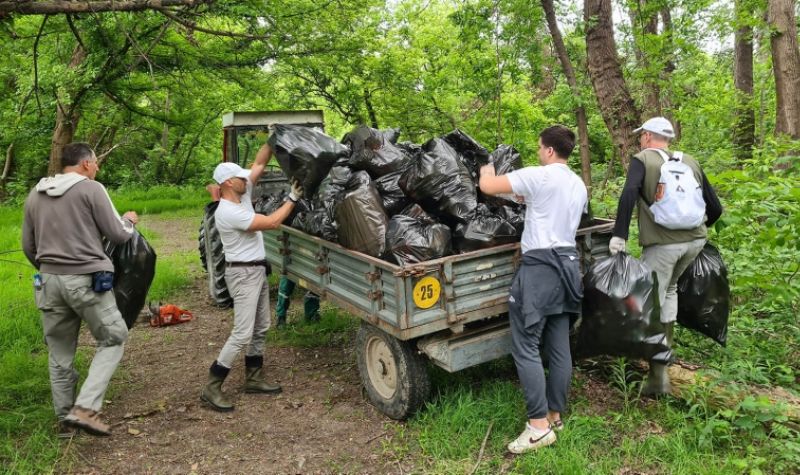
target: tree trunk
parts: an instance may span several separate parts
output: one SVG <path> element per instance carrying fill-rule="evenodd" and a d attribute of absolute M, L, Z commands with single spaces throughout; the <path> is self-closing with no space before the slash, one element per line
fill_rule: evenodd
<path fill-rule="evenodd" d="M 580 89 L 577 82 L 575 71 L 567 53 L 561 33 L 558 27 L 555 13 L 553 0 L 540 0 L 545 13 L 547 22 L 553 41 L 555 49 L 570 88 L 578 104 L 575 111 L 578 128 L 578 134 L 580 146 L 581 170 L 583 180 L 589 192 L 591 192 L 591 167 L 589 151 L 588 126 L 587 115 L 581 98 Z"/>
<path fill-rule="evenodd" d="M 671 76 L 676 68 L 673 58 L 675 49 L 673 39 L 674 31 L 672 22 L 671 13 L 669 6 L 664 6 L 660 12 L 662 20 L 663 30 L 662 34 L 665 38 L 664 44 L 666 61 L 664 63 L 662 80 L 662 84 L 666 85 L 666 93 L 662 88 L 661 100 L 661 104 L 664 116 L 672 122 L 675 135 L 675 140 L 679 141 L 681 137 L 681 123 L 674 116 L 672 112 L 675 108 L 672 98 L 675 90 L 671 87 Z"/>
<path fill-rule="evenodd" d="M 643 84 L 644 90 L 644 113 L 648 116 L 663 116 L 661 104 L 661 88 L 658 68 L 651 63 L 650 57 L 660 57 L 649 45 L 658 33 L 658 12 L 649 4 L 648 0 L 638 0 L 630 10 L 630 14 L 635 39 L 634 44 L 634 50 L 638 65 L 644 76 Z"/>
<path fill-rule="evenodd" d="M 627 169 L 629 158 L 637 149 L 637 140 L 632 131 L 640 124 L 640 113 L 635 104 L 626 85 L 618 57 L 614 36 L 610 0 L 585 0 L 584 11 L 586 31 L 588 70 L 603 118 L 610 133 L 618 155 L 625 170 Z"/>
<path fill-rule="evenodd" d="M 79 118 L 78 104 L 72 103 L 72 98 L 70 98 L 70 104 L 62 104 L 57 99 L 55 125 L 52 137 L 50 155 L 48 167 L 48 175 L 52 176 L 61 171 L 62 167 L 61 160 L 64 146 L 72 142 Z M 71 69 L 77 69 L 86 57 L 86 52 L 81 45 L 77 45 L 74 50 L 68 68 Z"/>
<path fill-rule="evenodd" d="M 736 158 L 741 162 L 752 157 L 752 152 L 755 142 L 755 119 L 753 107 L 753 89 L 754 85 L 753 66 L 753 47 L 752 28 L 748 23 L 750 12 L 743 11 L 745 1 L 737 0 L 736 12 L 739 25 L 735 32 L 734 69 L 734 81 L 736 92 L 736 104 L 733 142 L 734 142 Z"/>
<path fill-rule="evenodd" d="M 4 198 L 6 195 L 6 186 L 11 167 L 13 162 L 14 152 L 14 142 L 9 144 L 7 149 L 5 162 L 3 168 L 2 175 L 0 175 L 0 198 Z"/>
<path fill-rule="evenodd" d="M 364 90 L 364 96 L 365 106 L 367 110 L 370 121 L 371 127 L 375 129 L 379 129 L 379 125 L 376 113 L 373 106 L 371 97 L 371 93 L 366 87 Z"/>
<path fill-rule="evenodd" d="M 768 0 L 767 21 L 772 32 L 771 39 L 771 47 L 776 88 L 776 125 L 775 132 L 776 136 L 787 135 L 793 139 L 800 139 L 800 51 L 798 47 L 797 32 L 794 0 Z"/>

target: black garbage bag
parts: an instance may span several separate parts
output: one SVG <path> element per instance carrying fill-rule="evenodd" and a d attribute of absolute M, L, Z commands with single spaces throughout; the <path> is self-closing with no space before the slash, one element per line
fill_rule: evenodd
<path fill-rule="evenodd" d="M 315 208 L 311 210 L 297 215 L 292 223 L 292 227 L 299 229 L 311 235 L 323 238 L 328 241 L 334 242 L 338 242 L 338 227 L 336 222 L 333 218 L 332 211 L 323 207 L 321 208 Z"/>
<path fill-rule="evenodd" d="M 680 277 L 677 283 L 678 308 L 677 321 L 680 325 L 699 332 L 709 337 L 724 347 L 727 339 L 727 326 L 730 310 L 730 289 L 727 274 L 727 269 L 717 248 L 707 242 L 702 251 Z"/>
<path fill-rule="evenodd" d="M 666 364 L 672 361 L 672 352 L 667 343 L 666 326 L 660 322 L 660 307 L 657 302 L 656 277 L 646 265 L 626 253 L 622 252 L 594 263 L 584 276 L 584 294 L 582 316 L 574 349 L 576 358 L 601 355 L 624 356 L 652 360 Z"/>
<path fill-rule="evenodd" d="M 501 144 L 490 154 L 489 160 L 494 166 L 496 175 L 503 175 L 522 168 L 522 161 L 519 152 L 513 147 L 509 145 Z M 492 208 L 498 208 L 507 205 L 512 205 L 516 204 L 513 194 L 503 195 L 488 195 L 479 191 L 479 201 L 487 204 Z"/>
<path fill-rule="evenodd" d="M 483 204 L 479 204 L 466 224 L 459 224 L 455 227 L 454 236 L 454 247 L 460 252 L 467 252 L 499 245 L 517 242 L 520 236 L 515 227 L 506 220 L 491 211 Z"/>
<path fill-rule="evenodd" d="M 347 192 L 344 198 L 335 208 L 335 219 L 338 226 L 339 243 L 347 248 L 376 257 L 383 255 L 385 251 L 388 219 L 382 205 L 380 196 L 373 185 L 367 185 Z"/>
<path fill-rule="evenodd" d="M 145 304 L 150 286 L 155 275 L 156 259 L 156 254 L 145 238 L 135 229 L 131 238 L 123 244 L 115 245 L 107 241 L 105 245 L 105 252 L 110 258 L 114 266 L 114 285 L 113 290 L 117 306 L 128 328 L 132 328 Z"/>
<path fill-rule="evenodd" d="M 328 176 L 333 184 L 341 186 L 346 186 L 350 179 L 354 170 L 347 165 L 340 165 L 337 163 L 330 171 Z"/>
<path fill-rule="evenodd" d="M 523 166 L 520 153 L 511 145 L 501 144 L 490 154 L 490 162 L 494 164 L 496 175 L 503 175 L 513 171 L 521 169 Z"/>
<path fill-rule="evenodd" d="M 424 153 L 421 145 L 410 142 L 400 142 L 396 144 L 397 147 L 402 149 L 410 158 L 410 164 L 421 158 Z"/>
<path fill-rule="evenodd" d="M 330 209 L 332 209 L 336 202 L 340 201 L 346 189 L 345 186 L 335 183 L 330 175 L 323 180 L 318 189 L 317 193 L 313 198 L 314 208 L 324 207 Z"/>
<path fill-rule="evenodd" d="M 381 197 L 384 208 L 388 215 L 392 216 L 403 210 L 410 202 L 410 200 L 399 186 L 399 181 L 402 175 L 402 171 L 390 173 L 376 179 L 375 182 L 376 187 Z"/>
<path fill-rule="evenodd" d="M 350 176 L 345 186 L 348 191 L 354 190 L 358 188 L 370 186 L 374 182 L 367 171 L 353 171 Z"/>
<path fill-rule="evenodd" d="M 427 211 L 437 216 L 446 224 L 453 226 L 459 223 L 466 223 L 477 206 L 477 194 L 475 186 L 466 167 L 462 164 L 456 152 L 444 140 L 435 138 L 428 141 L 423 147 L 425 153 L 403 173 L 398 183 L 400 187 L 407 196 L 419 204 Z"/>
<path fill-rule="evenodd" d="M 399 136 L 399 131 L 395 129 L 381 131 L 361 125 L 343 137 L 343 143 L 351 148 L 351 152 L 349 164 L 354 168 L 367 171 L 372 176 L 377 178 L 392 172 L 397 172 L 405 169 L 412 158 L 394 144 Z"/>
<path fill-rule="evenodd" d="M 474 182 L 477 183 L 480 167 L 490 162 L 490 154 L 487 149 L 481 145 L 471 137 L 458 128 L 441 138 L 450 145 L 458 154 L 461 161 L 465 166 Z"/>
<path fill-rule="evenodd" d="M 518 237 L 521 237 L 524 229 L 525 219 L 525 214 L 526 206 L 509 202 L 507 202 L 499 207 L 493 209 L 489 208 L 498 216 L 506 220 L 515 228 Z"/>
<path fill-rule="evenodd" d="M 438 221 L 427 213 L 422 207 L 417 204 L 411 204 L 406 207 L 400 212 L 398 214 L 414 218 L 424 223 L 429 224 L 437 223 Z"/>
<path fill-rule="evenodd" d="M 428 222 L 408 216 L 398 214 L 389 221 L 386 237 L 387 241 L 387 251 L 396 261 L 401 266 L 425 261 L 445 256 L 451 254 L 451 231 L 446 225 Z"/>
<path fill-rule="evenodd" d="M 327 175 L 339 158 L 349 155 L 349 149 L 332 138 L 317 130 L 304 126 L 275 124 L 273 132 L 268 141 L 284 174 L 291 180 L 296 179 L 303 185 L 305 194 L 310 197 L 315 194 L 319 185 Z"/>

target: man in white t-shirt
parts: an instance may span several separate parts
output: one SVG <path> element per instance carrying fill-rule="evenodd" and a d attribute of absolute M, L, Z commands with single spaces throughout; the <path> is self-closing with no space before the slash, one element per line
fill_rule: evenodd
<path fill-rule="evenodd" d="M 587 191 L 583 182 L 567 165 L 567 160 L 575 145 L 575 134 L 564 126 L 552 126 L 541 132 L 539 139 L 539 167 L 528 167 L 497 177 L 492 164 L 481 167 L 479 185 L 482 192 L 493 195 L 513 193 L 524 199 L 526 206 L 525 223 L 521 241 L 522 263 L 513 280 L 509 300 L 509 319 L 512 337 L 512 353 L 526 400 L 528 421 L 525 430 L 507 446 L 510 452 L 519 454 L 552 444 L 557 440 L 554 431 L 562 428 L 561 414 L 566 409 L 572 364 L 569 346 L 570 318 L 581 312 L 582 289 L 579 262 L 575 238 L 582 214 L 587 208 Z M 549 374 L 546 379 L 539 348 L 541 342 L 549 363 Z"/>
<path fill-rule="evenodd" d="M 256 214 L 252 205 L 251 193 L 273 152 L 267 143 L 259 149 L 250 171 L 232 163 L 221 163 L 216 167 L 213 177 L 220 187 L 221 200 L 215 213 L 215 221 L 223 246 L 226 261 L 225 280 L 233 300 L 234 310 L 233 328 L 229 337 L 210 369 L 208 382 L 201 394 L 201 399 L 217 411 L 231 411 L 235 407 L 222 390 L 222 385 L 239 353 L 245 349 L 245 392 L 262 393 L 276 393 L 281 391 L 281 386 L 264 381 L 262 373 L 265 336 L 271 322 L 269 310 L 266 255 L 261 231 L 278 228 L 291 212 L 303 193 L 302 187 L 294 181 L 287 201 L 271 215 Z"/>

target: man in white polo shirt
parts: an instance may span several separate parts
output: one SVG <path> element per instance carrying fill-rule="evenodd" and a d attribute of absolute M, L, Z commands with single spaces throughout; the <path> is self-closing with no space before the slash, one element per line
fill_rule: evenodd
<path fill-rule="evenodd" d="M 294 181 L 287 202 L 270 215 L 256 214 L 252 205 L 251 193 L 273 152 L 267 143 L 259 149 L 250 171 L 232 163 L 221 163 L 215 169 L 213 177 L 220 187 L 221 200 L 215 213 L 215 220 L 222 242 L 226 263 L 225 280 L 234 302 L 234 320 L 231 334 L 210 369 L 208 382 L 201 394 L 201 399 L 217 411 L 231 411 L 235 407 L 222 390 L 222 385 L 239 353 L 245 348 L 245 369 L 246 375 L 245 392 L 262 393 L 275 393 L 281 391 L 281 386 L 264 381 L 262 373 L 265 336 L 271 322 L 269 312 L 268 289 L 264 244 L 261 231 L 278 228 L 288 216 L 303 193 L 302 187 Z"/>
<path fill-rule="evenodd" d="M 509 451 L 518 455 L 556 442 L 555 430 L 562 429 L 561 413 L 566 409 L 572 364 L 569 343 L 570 318 L 581 312 L 582 289 L 579 262 L 575 238 L 582 214 L 587 208 L 587 191 L 582 181 L 567 165 L 567 160 L 575 145 L 575 134 L 564 126 L 552 126 L 541 132 L 539 140 L 539 167 L 528 167 L 497 177 L 492 164 L 481 167 L 479 186 L 484 193 L 495 195 L 513 193 L 524 198 L 526 205 L 525 223 L 521 243 L 522 263 L 513 280 L 509 301 L 509 316 L 512 338 L 512 353 L 526 400 L 528 423 L 519 437 L 507 445 Z M 549 374 L 546 379 L 539 348 L 541 342 L 549 363 Z"/>

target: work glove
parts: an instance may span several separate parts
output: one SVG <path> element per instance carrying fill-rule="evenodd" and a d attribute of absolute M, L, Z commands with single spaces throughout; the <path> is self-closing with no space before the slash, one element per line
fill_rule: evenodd
<path fill-rule="evenodd" d="M 613 236 L 609 243 L 609 250 L 611 255 L 615 255 L 620 252 L 626 252 L 626 240 L 616 236 Z"/>
<path fill-rule="evenodd" d="M 298 180 L 294 179 L 291 184 L 291 189 L 289 195 L 289 199 L 294 202 L 296 202 L 303 197 L 304 191 L 303 187 Z"/>

